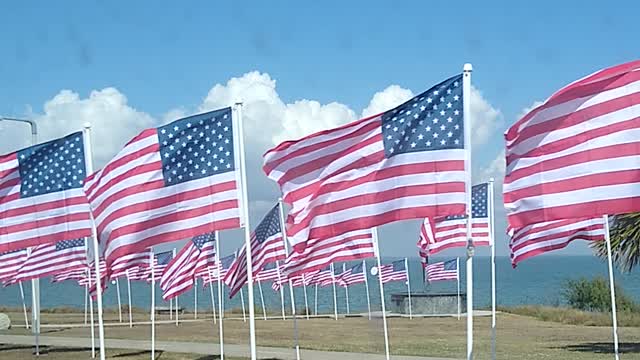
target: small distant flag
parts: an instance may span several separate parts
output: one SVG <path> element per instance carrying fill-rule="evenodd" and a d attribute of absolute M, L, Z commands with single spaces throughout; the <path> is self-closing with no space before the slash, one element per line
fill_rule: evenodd
<path fill-rule="evenodd" d="M 459 280 L 459 259 L 454 259 L 444 262 L 440 262 L 432 264 L 427 265 L 425 270 L 427 274 L 427 281 L 431 282 L 435 281 L 454 280 Z"/>
<path fill-rule="evenodd" d="M 15 276 L 16 281 L 20 282 L 53 275 L 67 271 L 87 268 L 87 263 L 85 243 L 84 239 L 60 241 L 52 244 L 39 245 L 33 248 L 25 261 L 20 268 Z"/>
<path fill-rule="evenodd" d="M 270 263 L 265 266 L 256 276 L 256 281 L 273 281 L 281 278 L 281 270 L 279 269 L 278 262 Z"/>
<path fill-rule="evenodd" d="M 207 267 L 213 265 L 215 258 L 214 233 L 196 236 L 183 247 L 173 260 L 170 261 L 163 273 L 160 282 L 160 287 L 163 291 L 163 299 L 166 300 L 173 298 L 185 292 L 194 286 L 195 274 L 202 269 Z"/>
<path fill-rule="evenodd" d="M 158 282 L 161 278 L 164 271 L 169 263 L 173 258 L 173 251 L 167 251 L 154 254 L 154 258 L 153 275 L 151 273 L 151 268 L 147 268 L 145 272 L 147 276 L 147 282 L 151 282 L 152 280 Z"/>
<path fill-rule="evenodd" d="M 395 281 L 408 281 L 405 258 L 401 260 L 398 260 L 386 265 L 382 265 L 379 271 L 379 275 L 383 284 L 384 283 Z"/>
<path fill-rule="evenodd" d="M 364 265 L 364 262 L 360 262 L 344 272 L 339 276 L 339 284 L 344 287 L 350 286 L 355 284 L 362 283 L 366 282 L 366 269 Z"/>
<path fill-rule="evenodd" d="M 89 205 L 82 189 L 83 181 L 86 176 L 83 137 L 81 131 L 62 138 L 29 147 L 7 155 L 0 155 L 0 235 L 0 252 L 12 251 L 49 243 L 90 236 L 92 227 Z"/>
<path fill-rule="evenodd" d="M 125 276 L 129 273 L 137 272 L 141 269 L 148 269 L 150 264 L 151 253 L 150 249 L 145 250 L 147 251 L 126 255 L 116 259 L 113 263 L 111 269 L 110 279 L 114 279 Z"/>

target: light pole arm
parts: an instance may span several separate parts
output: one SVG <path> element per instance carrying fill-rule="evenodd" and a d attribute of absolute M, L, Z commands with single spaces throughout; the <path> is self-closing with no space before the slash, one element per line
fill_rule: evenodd
<path fill-rule="evenodd" d="M 32 143 L 35 144 L 37 143 L 37 134 L 38 136 L 37 124 L 34 120 L 28 119 L 23 119 L 4 117 L 0 117 L 0 121 L 10 121 L 27 123 L 30 125 L 31 129 L 32 139 Z"/>

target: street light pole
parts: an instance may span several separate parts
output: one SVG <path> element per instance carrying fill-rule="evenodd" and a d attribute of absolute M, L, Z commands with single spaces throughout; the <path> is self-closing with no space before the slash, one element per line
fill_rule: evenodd
<path fill-rule="evenodd" d="M 32 137 L 32 145 L 35 145 L 37 142 L 37 134 L 38 136 L 37 124 L 34 120 L 28 119 L 24 119 L 5 117 L 0 116 L 0 121 L 11 121 L 18 122 L 27 123 L 30 125 Z"/>

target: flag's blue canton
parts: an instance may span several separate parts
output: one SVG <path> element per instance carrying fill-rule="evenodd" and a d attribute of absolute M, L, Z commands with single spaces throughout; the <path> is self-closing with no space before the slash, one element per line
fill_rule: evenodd
<path fill-rule="evenodd" d="M 448 79 L 390 111 L 382 114 L 382 133 L 385 152 L 386 157 L 410 152 L 449 149 L 464 149 L 463 107 L 462 86 L 462 74 Z"/>
<path fill-rule="evenodd" d="M 277 234 L 281 232 L 280 220 L 279 213 L 279 205 L 274 206 L 270 211 L 260 223 L 257 227 L 255 231 L 256 240 L 260 243 L 264 242 L 268 238 Z"/>
<path fill-rule="evenodd" d="M 165 185 L 172 185 L 235 170 L 234 155 L 234 143 L 231 108 L 226 108 L 177 120 L 167 125 L 158 128 L 158 133 Z"/>
<path fill-rule="evenodd" d="M 473 186 L 472 191 L 472 218 L 488 218 L 488 183 L 484 183 Z"/>
<path fill-rule="evenodd" d="M 220 259 L 220 263 L 221 263 L 223 269 L 229 269 L 231 265 L 235 259 L 235 254 L 233 254 Z"/>
<path fill-rule="evenodd" d="M 395 261 L 392 263 L 393 269 L 394 272 L 399 271 L 405 270 L 405 260 L 397 260 L 399 261 Z"/>
<path fill-rule="evenodd" d="M 84 247 L 85 241 L 84 243 L 84 239 L 76 239 L 74 240 L 68 240 L 60 241 L 56 243 L 55 250 L 58 251 L 76 247 Z"/>
<path fill-rule="evenodd" d="M 457 261 L 455 258 L 454 260 L 445 261 L 443 270 L 456 270 L 457 268 Z"/>
<path fill-rule="evenodd" d="M 200 250 L 201 250 L 204 245 L 208 242 L 215 241 L 215 233 L 209 233 L 201 235 L 195 236 L 192 240 L 195 246 Z"/>
<path fill-rule="evenodd" d="M 167 251 L 165 252 L 159 253 L 155 255 L 156 259 L 158 265 L 166 265 L 172 260 L 173 256 L 173 252 L 171 251 Z"/>
<path fill-rule="evenodd" d="M 86 175 L 85 168 L 84 149 L 82 133 L 78 132 L 62 138 L 27 148 L 18 152 L 19 169 L 21 182 L 21 197 L 26 198 L 76 188 L 82 188 Z"/>
<path fill-rule="evenodd" d="M 351 273 L 354 274 L 358 274 L 363 272 L 363 267 L 362 263 L 359 263 L 351 268 Z"/>

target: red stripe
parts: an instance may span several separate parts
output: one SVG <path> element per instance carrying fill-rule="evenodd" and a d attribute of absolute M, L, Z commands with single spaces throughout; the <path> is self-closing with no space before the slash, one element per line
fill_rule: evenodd
<path fill-rule="evenodd" d="M 78 221 L 89 220 L 90 218 L 89 212 L 80 212 L 82 213 L 65 214 L 60 216 L 42 219 L 37 220 L 4 227 L 0 228 L 0 235 L 6 235 L 29 230 L 36 229 L 44 227 L 56 225 Z M 58 239 L 59 241 L 64 239 Z"/>
<path fill-rule="evenodd" d="M 438 225 L 437 228 L 437 233 L 441 232 L 450 231 L 458 229 L 464 229 L 466 232 L 466 222 L 461 224 L 446 225 L 444 226 Z M 487 228 L 489 224 L 485 223 L 472 223 L 472 229 L 480 229 Z M 453 220 L 446 220 L 443 222 L 451 221 Z"/>
<path fill-rule="evenodd" d="M 87 199 L 81 196 L 76 197 L 64 198 L 64 199 L 46 202 L 39 202 L 34 205 L 18 208 L 12 208 L 4 212 L 0 212 L 0 218 L 9 218 L 29 214 L 34 214 L 56 209 L 63 209 L 67 207 L 78 205 L 88 204 Z"/>
<path fill-rule="evenodd" d="M 100 183 L 100 186 L 93 192 L 88 191 L 85 193 L 89 194 L 89 198 L 92 202 L 116 185 L 124 182 L 128 179 L 140 175 L 162 171 L 162 162 L 160 161 L 150 163 L 146 163 L 136 167 L 126 172 L 114 177 L 105 183 Z M 108 197 L 102 201 L 102 204 L 111 202 L 110 198 L 114 196 L 115 194 Z M 131 188 L 137 189 L 139 185 L 143 183 L 130 184 Z M 150 182 L 153 183 L 157 182 L 162 180 L 155 180 Z"/>
<path fill-rule="evenodd" d="M 18 250 L 59 241 L 62 239 L 73 239 L 91 236 L 91 229 L 78 229 L 80 230 L 65 231 L 38 236 L 18 241 L 15 241 L 7 243 L 0 243 L 0 252 L 4 252 Z"/>
<path fill-rule="evenodd" d="M 514 256 L 512 251 L 512 267 L 516 268 L 518 263 L 526 259 L 548 252 L 564 248 L 568 246 L 572 242 L 576 240 L 595 241 L 599 241 L 603 240 L 601 236 L 581 236 L 578 238 L 572 238 L 565 242 L 550 246 L 541 247 L 528 251 L 517 256 Z"/>
<path fill-rule="evenodd" d="M 18 170 L 17 168 L 12 168 L 0 173 L 0 190 L 14 186 L 20 183 L 20 179 L 19 176 L 16 177 L 10 180 L 6 179 L 14 175 L 11 175 L 19 171 Z"/>
<path fill-rule="evenodd" d="M 9 203 L 16 200 L 20 199 L 20 193 L 18 192 L 16 192 L 10 195 L 0 197 L 0 205 L 8 204 Z"/>
<path fill-rule="evenodd" d="M 314 206 L 303 219 L 293 224 L 293 219 L 289 215 L 287 232 L 290 237 L 308 227 L 317 216 L 368 205 L 373 205 L 396 199 L 405 198 L 413 196 L 453 193 L 463 193 L 465 190 L 465 182 L 455 182 L 453 183 L 444 183 L 417 185 L 410 185 L 400 186 L 396 188 L 378 192 L 359 195 L 330 202 Z M 443 205 L 429 205 L 412 209 L 412 211 L 416 211 L 415 215 L 411 217 L 404 217 L 409 215 L 401 209 L 395 209 L 389 213 L 391 217 L 395 211 L 404 215 L 398 215 L 397 220 L 403 219 L 427 217 L 432 217 L 435 215 L 456 215 L 452 211 L 464 211 L 464 204 L 445 204 Z M 370 226 L 366 226 L 354 229 L 352 230 L 365 229 L 380 225 L 377 221 L 372 221 L 361 224 L 373 224 Z M 342 229 L 339 235 L 351 230 Z M 368 218 L 373 219 L 380 217 L 375 215 Z M 310 234 L 310 238 L 317 238 L 317 237 Z M 367 218 L 359 218 L 363 220 Z"/>
<path fill-rule="evenodd" d="M 544 236 L 536 237 L 532 239 L 524 241 L 516 241 L 511 243 L 510 246 L 513 252 L 515 252 L 523 248 L 528 246 L 533 245 L 552 240 L 560 240 L 564 238 L 569 238 L 575 236 L 583 236 L 578 233 L 585 232 L 591 232 L 599 230 L 604 230 L 604 226 L 595 224 L 574 229 L 571 229 L 559 232 L 552 233 Z M 539 233 L 545 230 L 532 229 L 533 230 L 529 232 L 525 235 Z M 600 235 L 601 239 L 604 239 L 604 234 Z M 522 236 L 519 238 L 523 238 L 527 236 Z"/>
<path fill-rule="evenodd" d="M 307 268 L 317 268 L 315 267 L 307 267 L 308 264 L 324 259 L 323 266 L 336 261 L 330 259 L 337 253 L 348 251 L 355 253 L 360 253 L 363 249 L 373 251 L 373 247 L 372 243 L 367 243 L 347 244 L 346 240 L 345 242 L 335 243 L 331 244 L 331 246 L 327 246 L 322 250 L 330 249 L 334 250 L 330 252 L 325 252 L 318 254 L 321 249 L 315 249 L 310 253 L 308 255 L 292 261 L 285 267 L 289 271 L 293 271 L 290 269 L 302 268 L 302 271 L 306 271 Z M 353 239 L 348 242 L 354 241 Z"/>

